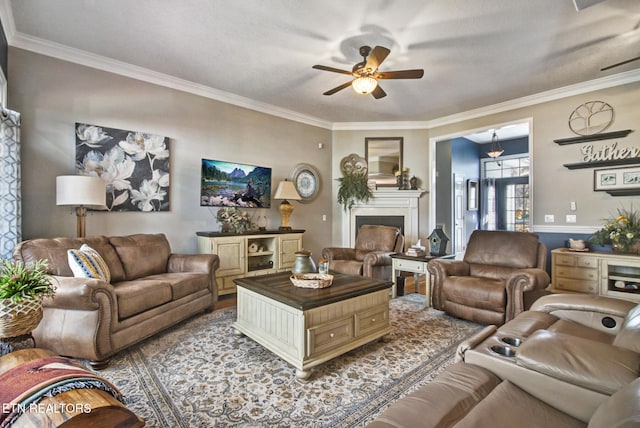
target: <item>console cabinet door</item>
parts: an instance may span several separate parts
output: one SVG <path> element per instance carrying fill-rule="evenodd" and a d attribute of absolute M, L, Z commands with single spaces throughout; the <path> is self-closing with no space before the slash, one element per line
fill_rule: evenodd
<path fill-rule="evenodd" d="M 213 253 L 218 255 L 220 262 L 220 266 L 215 274 L 220 276 L 243 275 L 246 271 L 246 252 L 245 245 L 247 240 L 242 237 L 230 237 L 228 238 L 217 238 L 214 240 Z"/>
<path fill-rule="evenodd" d="M 302 249 L 302 235 L 298 234 L 294 235 L 285 235 L 280 237 L 280 252 L 279 269 L 290 269 L 293 265 L 297 256 L 294 254 Z"/>

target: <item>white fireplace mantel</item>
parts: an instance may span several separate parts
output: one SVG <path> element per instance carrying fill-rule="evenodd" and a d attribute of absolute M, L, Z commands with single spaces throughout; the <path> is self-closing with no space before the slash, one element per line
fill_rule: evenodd
<path fill-rule="evenodd" d="M 426 191 L 422 189 L 412 190 L 400 190 L 393 188 L 384 188 L 373 191 L 373 197 L 366 203 L 359 203 L 355 205 L 347 212 L 343 212 L 343 246 L 347 246 L 353 248 L 355 246 L 356 226 L 356 216 L 404 216 L 404 225 L 405 245 L 408 246 L 417 242 L 419 231 L 419 216 L 418 207 L 419 198 Z"/>

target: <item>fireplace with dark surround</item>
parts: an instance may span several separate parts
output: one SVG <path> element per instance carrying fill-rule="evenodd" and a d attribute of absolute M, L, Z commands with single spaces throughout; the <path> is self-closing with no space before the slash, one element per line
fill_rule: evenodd
<path fill-rule="evenodd" d="M 356 231 L 356 238 L 361 226 L 366 225 L 379 225 L 397 227 L 400 231 L 403 236 L 404 234 L 404 216 L 400 215 L 358 215 L 355 217 Z"/>

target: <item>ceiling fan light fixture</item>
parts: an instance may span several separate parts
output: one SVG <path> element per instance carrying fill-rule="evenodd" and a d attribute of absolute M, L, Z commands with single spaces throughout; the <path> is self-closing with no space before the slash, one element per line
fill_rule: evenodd
<path fill-rule="evenodd" d="M 352 86 L 354 91 L 360 94 L 369 94 L 374 91 L 377 85 L 377 80 L 371 77 L 365 76 L 363 77 L 359 77 L 352 81 Z"/>
<path fill-rule="evenodd" d="M 486 152 L 488 156 L 494 159 L 498 158 L 504 151 L 504 150 L 501 146 L 498 140 L 497 134 L 494 131 L 492 138 L 490 151 Z"/>

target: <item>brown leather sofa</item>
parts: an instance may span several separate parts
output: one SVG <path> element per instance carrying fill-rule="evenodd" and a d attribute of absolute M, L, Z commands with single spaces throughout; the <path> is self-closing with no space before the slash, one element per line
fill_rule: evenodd
<path fill-rule="evenodd" d="M 322 249 L 322 258 L 329 260 L 329 269 L 338 272 L 351 275 L 359 275 L 387 280 L 391 280 L 392 254 L 403 251 L 404 245 L 404 237 L 396 227 L 377 225 L 362 225 L 359 230 L 356 239 L 355 248 L 331 247 Z"/>
<path fill-rule="evenodd" d="M 557 409 L 548 403 L 533 396 L 507 380 L 502 380 L 490 371 L 480 366 L 464 363 L 456 363 L 448 368 L 428 384 L 396 402 L 366 427 L 371 428 L 443 428 L 447 427 L 464 428 L 474 427 L 509 428 L 517 427 L 522 428 L 628 428 L 640 426 L 640 379 L 636 379 L 623 387 L 601 404 L 587 421 L 577 419 Z M 547 399 L 552 402 L 554 394 Z"/>
<path fill-rule="evenodd" d="M 432 307 L 460 318 L 487 324 L 501 325 L 529 307 L 537 298 L 548 293 L 545 289 L 551 281 L 546 270 L 547 249 L 535 234 L 522 232 L 494 231 L 475 230 L 471 235 L 463 260 L 443 259 L 433 259 L 428 264 L 428 270 L 432 276 Z"/>
<path fill-rule="evenodd" d="M 219 265 L 218 255 L 209 254 L 173 254 L 165 234 L 137 234 L 123 237 L 94 236 L 83 238 L 61 238 L 28 240 L 18 244 L 13 251 L 14 259 L 30 262 L 40 259 L 47 260 L 49 273 L 53 276 L 57 289 L 55 296 L 44 301 L 44 316 L 38 327 L 32 333 L 39 348 L 46 348 L 60 355 L 88 359 L 95 368 L 105 367 L 110 357 L 119 351 L 204 310 L 212 310 L 217 298 L 215 271 Z M 98 279 L 74 277 L 67 258 L 67 249 L 79 249 L 83 243 L 98 251 L 108 266 L 111 277 L 111 283 Z"/>
<path fill-rule="evenodd" d="M 631 302 L 592 295 L 567 295 L 542 296 L 532 307 L 501 327 L 489 326 L 458 347 L 458 363 L 445 370 L 436 380 L 399 401 L 378 417 L 371 427 L 458 427 L 479 426 L 558 427 L 562 426 L 617 427 L 640 426 L 640 305 Z"/>

